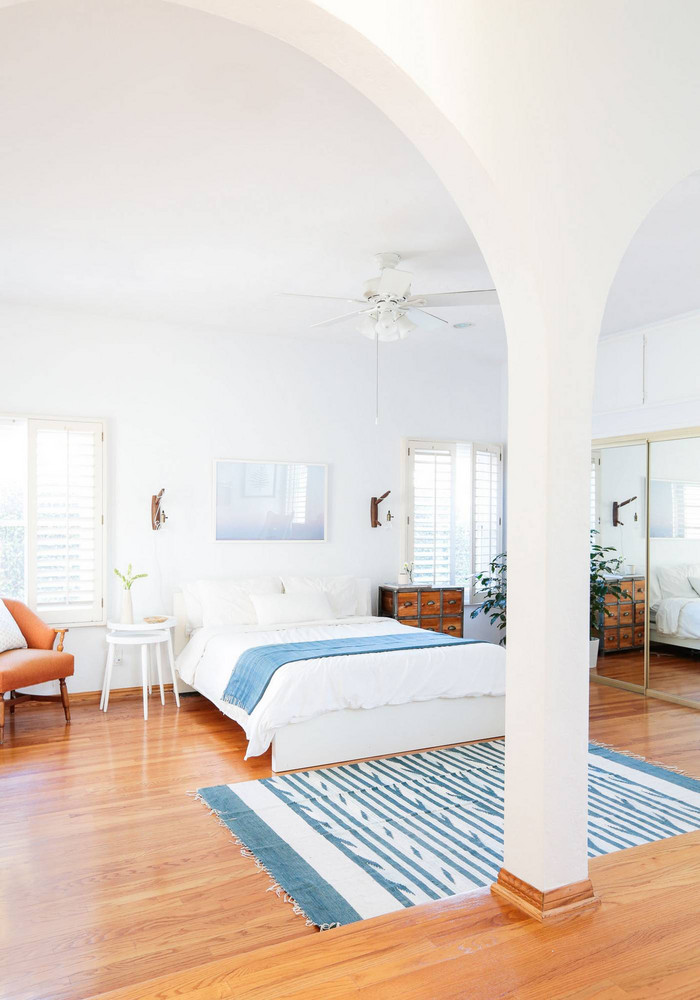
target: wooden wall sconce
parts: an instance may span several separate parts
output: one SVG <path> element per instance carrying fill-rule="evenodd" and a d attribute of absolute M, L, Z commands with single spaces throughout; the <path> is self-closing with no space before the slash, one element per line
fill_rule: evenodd
<path fill-rule="evenodd" d="M 162 499 L 164 492 L 162 488 L 157 495 L 153 495 L 151 499 L 151 521 L 153 530 L 159 530 L 164 524 L 167 518 L 166 514 L 162 507 Z"/>
<path fill-rule="evenodd" d="M 384 493 L 381 497 L 372 497 L 370 503 L 370 511 L 371 527 L 375 528 L 382 525 L 378 518 L 378 508 L 380 503 L 389 496 L 391 491 L 389 490 Z M 389 512 L 387 516 L 388 521 L 392 518 Z"/>
<path fill-rule="evenodd" d="M 619 520 L 619 510 L 623 507 L 637 499 L 637 497 L 635 496 L 621 502 L 614 501 L 612 507 L 612 520 L 613 526 L 623 526 L 625 523 Z M 637 516 L 635 513 L 635 520 L 637 520 Z"/>

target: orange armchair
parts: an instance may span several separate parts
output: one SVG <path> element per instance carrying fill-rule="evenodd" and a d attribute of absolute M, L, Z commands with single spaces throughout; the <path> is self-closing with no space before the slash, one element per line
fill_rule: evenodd
<path fill-rule="evenodd" d="M 28 648 L 10 650 L 0 653 L 0 745 L 4 744 L 5 709 L 8 705 L 10 714 L 14 714 L 15 707 L 20 701 L 31 700 L 62 701 L 66 722 L 70 725 L 70 708 L 65 678 L 74 674 L 74 656 L 63 651 L 63 641 L 67 629 L 54 629 L 47 625 L 32 611 L 19 601 L 4 599 L 4 603 L 27 641 Z M 19 693 L 15 690 L 53 680 L 60 680 L 60 695 L 34 695 L 26 693 Z M 57 634 L 60 638 L 57 648 L 53 649 Z M 5 694 L 9 692 L 10 697 L 6 701 Z"/>

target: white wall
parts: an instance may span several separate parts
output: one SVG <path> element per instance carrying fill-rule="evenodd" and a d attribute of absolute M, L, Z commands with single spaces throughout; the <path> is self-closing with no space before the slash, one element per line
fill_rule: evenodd
<path fill-rule="evenodd" d="M 118 614 L 120 594 L 112 569 L 130 562 L 150 576 L 133 587 L 135 616 L 170 610 L 173 591 L 190 578 L 266 573 L 347 573 L 371 577 L 374 583 L 395 579 L 399 566 L 401 518 L 374 530 L 369 525 L 369 497 L 393 490 L 382 511 L 400 512 L 401 436 L 503 441 L 502 367 L 442 348 L 437 341 L 416 339 L 381 346 L 381 417 L 375 427 L 373 343 L 359 337 L 351 343 L 311 340 L 216 334 L 65 313 L 1 307 L 0 322 L 5 343 L 2 409 L 7 412 L 105 418 L 107 429 L 108 502 L 107 611 Z M 329 540 L 326 544 L 214 543 L 211 539 L 211 464 L 214 457 L 313 461 L 329 464 Z M 97 690 L 102 682 L 104 628 L 72 629 L 65 648 L 76 654 L 76 674 L 70 690 Z M 168 524 L 158 533 L 150 529 L 150 496 L 164 486 Z M 119 676 L 120 686 L 138 684 L 135 662 L 126 663 Z M 473 623 L 466 614 L 469 634 L 488 635 L 483 618 Z"/>
<path fill-rule="evenodd" d="M 663 430 L 700 425 L 700 313 L 692 313 L 649 326 L 602 338 L 599 343 L 596 366 L 593 426 L 593 438 Z"/>
<path fill-rule="evenodd" d="M 594 438 L 669 430 L 700 426 L 700 386 L 697 375 L 700 365 L 700 313 L 694 313 L 672 318 L 663 322 L 601 339 L 597 359 L 593 427 Z M 611 502 L 639 493 L 643 470 L 643 446 L 601 449 L 600 531 L 602 543 L 616 546 L 626 561 L 642 566 L 645 562 L 643 526 L 646 514 L 642 498 L 619 514 L 626 525 L 622 528 L 612 528 Z M 700 481 L 700 438 L 651 443 L 650 474 L 652 479 Z M 650 544 L 650 571 L 662 565 L 700 563 L 700 540 L 652 538 Z M 633 518 L 636 509 L 641 519 L 635 525 Z"/>
<path fill-rule="evenodd" d="M 614 547 L 624 564 L 634 564 L 636 573 L 643 573 L 646 561 L 646 537 L 645 518 L 646 446 L 642 444 L 599 449 L 600 464 L 598 468 L 598 498 L 599 534 L 598 541 L 601 545 Z M 618 515 L 623 524 L 614 527 L 612 521 L 612 501 L 622 502 L 634 496 L 638 498 L 623 508 Z M 636 513 L 638 520 L 634 520 Z"/>
<path fill-rule="evenodd" d="M 650 479 L 700 482 L 700 438 L 656 442 L 652 442 L 650 450 Z M 662 538 L 650 538 L 650 562 L 652 571 L 664 565 L 692 564 L 696 565 L 700 564 L 700 539 Z"/>

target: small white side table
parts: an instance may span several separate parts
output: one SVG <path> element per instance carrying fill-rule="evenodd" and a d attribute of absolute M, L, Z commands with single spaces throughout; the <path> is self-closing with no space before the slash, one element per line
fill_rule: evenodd
<path fill-rule="evenodd" d="M 140 622 L 129 625 L 108 621 L 108 628 L 112 630 L 106 636 L 108 652 L 100 706 L 101 710 L 107 712 L 116 646 L 141 646 L 141 655 L 144 719 L 148 720 L 148 696 L 151 692 L 149 647 L 153 647 L 155 654 L 158 680 L 160 689 L 161 703 L 165 704 L 162 670 L 161 648 L 164 643 L 167 647 L 168 660 L 176 706 L 180 706 L 170 629 L 176 624 L 176 618 L 168 617 L 163 622 L 153 623 Z"/>

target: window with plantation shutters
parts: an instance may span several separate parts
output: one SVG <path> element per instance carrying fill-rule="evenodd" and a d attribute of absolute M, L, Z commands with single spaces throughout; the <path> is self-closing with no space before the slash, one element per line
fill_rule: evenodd
<path fill-rule="evenodd" d="M 103 620 L 103 587 L 102 424 L 97 422 L 28 419 L 27 424 L 28 435 L 27 546 L 27 595 L 30 606 L 48 623 L 91 623 Z"/>
<path fill-rule="evenodd" d="M 412 453 L 413 486 L 412 491 L 412 560 L 414 568 L 414 581 L 422 583 L 447 584 L 452 582 L 454 540 L 453 535 L 454 513 L 454 478 L 455 464 L 454 445 L 420 444 L 414 442 Z"/>
<path fill-rule="evenodd" d="M 473 445 L 473 478 L 472 482 L 473 502 L 473 554 L 472 573 L 480 573 L 489 569 L 489 563 L 501 550 L 501 451 L 497 446 Z"/>
<path fill-rule="evenodd" d="M 408 562 L 413 564 L 413 581 L 422 584 L 465 586 L 471 595 L 473 575 L 487 568 L 491 559 L 501 551 L 502 525 L 502 455 L 500 446 L 468 443 L 411 440 L 406 447 L 407 527 L 405 551 Z"/>

